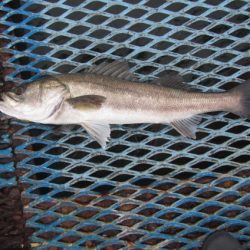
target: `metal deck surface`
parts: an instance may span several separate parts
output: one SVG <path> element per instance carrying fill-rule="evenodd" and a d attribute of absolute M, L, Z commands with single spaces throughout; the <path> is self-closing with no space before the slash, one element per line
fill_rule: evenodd
<path fill-rule="evenodd" d="M 111 140 L 106 151 L 102 150 L 79 125 L 70 131 L 60 130 L 57 126 L 36 124 L 13 120 L 2 128 L 1 145 L 0 186 L 4 187 L 19 184 L 24 190 L 22 194 L 27 224 L 34 232 L 30 239 L 34 249 L 175 249 L 197 249 L 208 234 L 220 228 L 232 233 L 243 243 L 250 242 L 250 136 L 250 123 L 232 114 L 219 112 L 204 115 L 196 140 L 184 138 L 167 125 L 153 125 L 149 124 L 112 126 Z M 147 81 L 169 72 L 180 73 L 189 84 L 203 91 L 214 91 L 227 90 L 250 79 L 250 1 L 214 0 L 184 1 L 148 0 L 90 1 L 68 0 L 33 0 L 11 1 L 3 0 L 0 4 L 1 26 L 1 53 L 6 81 L 13 81 L 17 84 L 27 83 L 47 74 L 81 72 L 86 68 L 101 61 L 123 59 L 131 63 L 131 71 L 136 73 L 142 80 Z M 16 160 L 6 160 L 12 157 Z"/>

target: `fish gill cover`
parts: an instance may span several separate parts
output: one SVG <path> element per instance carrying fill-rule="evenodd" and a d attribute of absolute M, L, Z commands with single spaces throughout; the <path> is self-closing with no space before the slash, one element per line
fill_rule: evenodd
<path fill-rule="evenodd" d="M 3 188 L 16 186 L 23 189 L 22 196 L 27 232 L 34 232 L 30 238 L 31 245 L 37 249 L 79 249 L 83 248 L 110 249 L 119 249 L 123 247 L 130 249 L 197 249 L 205 236 L 217 229 L 222 229 L 232 233 L 243 242 L 249 242 L 250 168 L 249 120 L 243 121 L 233 114 L 226 113 L 204 114 L 196 140 L 184 138 L 167 125 L 140 125 L 112 126 L 112 140 L 104 152 L 78 125 L 70 131 L 60 130 L 55 126 L 35 124 L 13 120 L 1 124 L 1 151 L 0 180 Z M 1 1 L 1 57 L 5 79 L 20 84 L 32 81 L 46 74 L 80 72 L 92 65 L 107 60 L 125 59 L 132 64 L 131 71 L 137 73 L 141 79 L 146 81 L 166 73 L 179 73 L 188 82 L 203 91 L 214 90 L 227 90 L 249 79 L 250 46 L 249 39 L 249 17 L 250 7 L 248 1 L 216 0 L 184 1 L 143 0 L 105 1 L 52 0 L 36 1 Z"/>

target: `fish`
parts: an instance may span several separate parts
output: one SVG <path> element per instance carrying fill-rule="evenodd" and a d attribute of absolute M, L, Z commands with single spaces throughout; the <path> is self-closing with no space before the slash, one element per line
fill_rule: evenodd
<path fill-rule="evenodd" d="M 189 138 L 195 139 L 198 126 L 202 119 L 202 114 L 209 112 L 220 111 L 231 112 L 245 118 L 250 118 L 250 82 L 247 81 L 235 87 L 228 91 L 218 92 L 202 92 L 191 88 L 184 82 L 180 76 L 166 75 L 155 80 L 151 83 L 142 83 L 138 77 L 129 70 L 128 63 L 123 61 L 115 61 L 110 63 L 106 62 L 91 67 L 82 73 L 68 74 L 50 75 L 34 81 L 26 86 L 25 90 L 20 93 L 15 93 L 15 91 L 9 91 L 2 93 L 0 104 L 0 111 L 9 116 L 19 119 L 37 123 L 63 125 L 68 124 L 80 124 L 89 134 L 94 139 L 105 149 L 110 138 L 111 131 L 110 124 L 125 124 L 154 123 L 169 124 L 174 128 L 182 135 Z"/>

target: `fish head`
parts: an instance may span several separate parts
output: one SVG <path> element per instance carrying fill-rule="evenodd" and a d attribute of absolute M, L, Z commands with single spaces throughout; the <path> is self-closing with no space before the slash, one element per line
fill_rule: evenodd
<path fill-rule="evenodd" d="M 51 77 L 47 77 L 30 84 L 28 84 L 24 91 L 19 92 L 15 91 L 8 91 L 2 94 L 0 104 L 0 111 L 8 115 L 21 119 L 32 121 L 42 121 L 55 113 L 64 99 L 68 90 L 67 86 L 61 83 L 56 79 Z"/>

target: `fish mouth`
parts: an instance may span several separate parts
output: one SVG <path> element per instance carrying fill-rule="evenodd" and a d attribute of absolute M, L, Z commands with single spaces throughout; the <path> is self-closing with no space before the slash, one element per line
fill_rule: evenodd
<path fill-rule="evenodd" d="M 20 102 L 22 98 L 20 98 L 21 96 L 16 94 L 13 92 L 6 92 L 4 95 L 11 100 L 16 102 Z M 3 100 L 5 99 L 3 98 L 2 98 Z"/>

